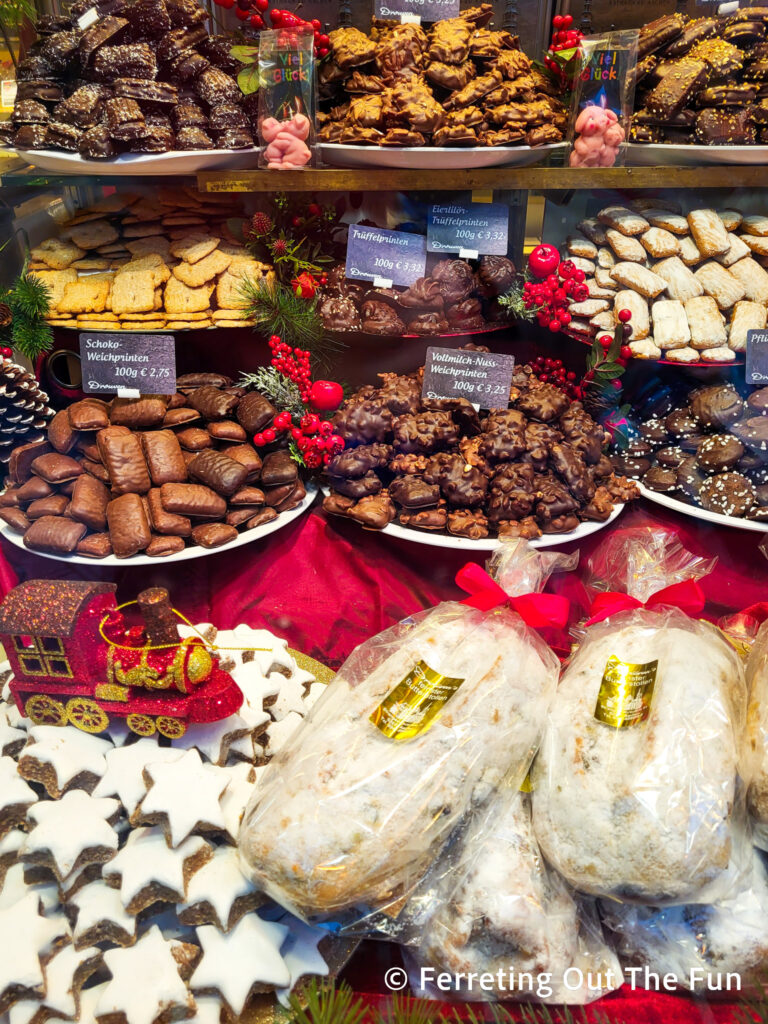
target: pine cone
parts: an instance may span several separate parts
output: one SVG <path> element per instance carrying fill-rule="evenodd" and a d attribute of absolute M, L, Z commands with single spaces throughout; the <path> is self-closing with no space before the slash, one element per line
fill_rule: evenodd
<path fill-rule="evenodd" d="M 39 384 L 33 373 L 9 359 L 4 358 L 0 364 L 0 464 L 7 463 L 14 447 L 46 439 L 46 423 L 53 417 L 53 411 L 48 405 L 48 395 L 40 389 Z M 0 317 L 3 308 L 0 304 Z"/>
<path fill-rule="evenodd" d="M 0 303 L 0 329 L 10 326 L 12 322 L 12 312 L 10 306 L 4 303 Z"/>

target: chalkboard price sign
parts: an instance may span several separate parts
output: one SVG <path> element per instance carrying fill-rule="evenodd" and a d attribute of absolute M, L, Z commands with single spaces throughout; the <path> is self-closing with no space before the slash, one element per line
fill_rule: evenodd
<path fill-rule="evenodd" d="M 176 388 L 175 338 L 171 335 L 115 333 L 80 333 L 80 351 L 82 367 L 83 389 L 87 395 L 111 395 L 127 389 L 146 394 L 172 394 Z"/>

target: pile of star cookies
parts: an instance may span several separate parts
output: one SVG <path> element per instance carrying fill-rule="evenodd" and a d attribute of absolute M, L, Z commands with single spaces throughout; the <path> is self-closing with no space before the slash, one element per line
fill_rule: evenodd
<path fill-rule="evenodd" d="M 768 215 L 745 215 L 734 209 L 693 208 L 685 214 L 678 205 L 657 199 L 638 199 L 625 204 L 608 206 L 578 224 L 580 235 L 567 238 L 568 257 L 586 276 L 588 298 L 570 303 L 568 333 L 587 339 L 596 334 L 614 331 L 621 310 L 630 310 L 632 332 L 628 345 L 636 358 L 669 360 L 678 363 L 731 363 L 746 352 L 748 330 L 766 328 L 768 312 Z"/>
<path fill-rule="evenodd" d="M 188 187 L 181 189 L 160 188 L 149 196 L 121 192 L 101 199 L 63 225 L 57 237 L 47 239 L 31 250 L 29 270 L 49 288 L 51 299 L 48 321 L 54 327 L 96 331 L 194 330 L 215 327 L 246 327 L 254 324 L 243 315 L 248 304 L 243 292 L 244 281 L 271 283 L 274 277 L 271 267 L 252 258 L 227 227 L 227 219 L 240 212 L 228 196 L 204 195 Z"/>
<path fill-rule="evenodd" d="M 292 733 L 324 686 L 298 667 L 283 641 L 266 631 L 242 626 L 225 633 L 203 623 L 194 631 L 219 646 L 221 660 L 245 694 L 240 713 L 210 725 L 192 725 L 173 746 L 160 746 L 155 737 L 136 739 L 119 720 L 110 724 L 108 732 L 95 736 L 72 727 L 34 725 L 19 714 L 6 685 L 11 671 L 5 662 L 3 698 L 0 702 L 0 1018 L 9 1011 L 14 1024 L 57 1018 L 115 1024 L 137 1024 L 193 1018 L 205 1024 L 238 1018 L 254 995 L 275 993 L 283 1003 L 299 978 L 326 974 L 346 956 L 326 932 L 307 926 L 267 900 L 240 871 L 235 842 L 246 803 L 268 761 Z"/>

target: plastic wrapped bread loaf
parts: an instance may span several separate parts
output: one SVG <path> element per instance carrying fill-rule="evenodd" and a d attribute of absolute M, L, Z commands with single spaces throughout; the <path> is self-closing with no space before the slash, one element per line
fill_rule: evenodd
<path fill-rule="evenodd" d="M 748 869 L 747 851 L 737 849 L 744 809 L 743 785 L 738 777 L 744 763 L 746 687 L 740 658 L 720 632 L 707 622 L 692 619 L 679 610 L 659 605 L 656 610 L 626 610 L 588 628 L 582 644 L 562 677 L 534 767 L 534 828 L 545 857 L 576 889 L 594 895 L 656 903 L 709 902 L 734 890 L 739 868 Z M 625 553 L 623 564 L 657 585 L 664 577 L 649 561 L 644 575 L 640 570 L 644 560 Z M 657 560 L 664 552 L 645 552 Z"/>
<path fill-rule="evenodd" d="M 620 964 L 605 942 L 593 904 L 576 900 L 563 880 L 545 864 L 533 831 L 529 796 L 505 784 L 482 815 L 477 815 L 429 874 L 413 899 L 423 920 L 411 942 L 416 968 L 410 974 L 417 988 L 445 999 L 446 992 L 432 992 L 437 975 L 445 971 L 459 979 L 453 995 L 472 1000 L 531 999 L 548 1003 L 585 1004 L 622 985 Z M 493 988 L 479 989 L 470 979 L 492 974 Z"/>
<path fill-rule="evenodd" d="M 273 760 L 247 808 L 239 839 L 245 870 L 260 888 L 302 917 L 331 916 L 354 919 L 402 900 L 425 872 L 458 822 L 470 809 L 487 800 L 508 772 L 522 780 L 530 764 L 556 684 L 559 662 L 543 641 L 508 607 L 486 612 L 450 601 L 413 617 L 358 647 L 293 736 L 288 747 Z M 521 543 L 506 546 L 495 577 L 508 593 L 540 589 L 554 563 Z"/>
<path fill-rule="evenodd" d="M 750 781 L 747 797 L 748 809 L 754 825 L 754 843 L 762 849 L 768 850 L 768 621 L 761 626 L 751 650 L 746 670 L 749 693 L 747 724 L 750 767 Z"/>
<path fill-rule="evenodd" d="M 765 965 L 768 960 L 768 874 L 760 853 L 754 849 L 749 873 L 742 888 L 731 898 L 708 905 L 685 905 L 670 907 L 637 906 L 601 901 L 601 911 L 606 928 L 622 960 L 629 969 L 628 980 L 644 985 L 645 968 L 659 976 L 675 975 L 677 987 L 704 994 L 708 1000 L 719 990 L 725 998 L 735 999 L 746 993 L 764 993 Z"/>

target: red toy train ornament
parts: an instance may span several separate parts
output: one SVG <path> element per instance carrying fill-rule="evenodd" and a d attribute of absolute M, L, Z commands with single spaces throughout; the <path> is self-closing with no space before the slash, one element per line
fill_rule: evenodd
<path fill-rule="evenodd" d="M 242 692 L 201 638 L 179 639 L 175 614 L 164 589 L 153 588 L 140 593 L 137 602 L 144 625 L 130 627 L 114 598 L 114 584 L 39 580 L 31 580 L 12 589 L 0 606 L 0 637 L 14 673 L 9 686 L 20 712 L 37 724 L 72 725 L 91 734 L 105 731 L 113 719 L 124 719 L 129 729 L 140 736 L 162 735 L 172 740 L 183 736 L 188 723 L 207 723 L 228 717 L 242 706 Z"/>

